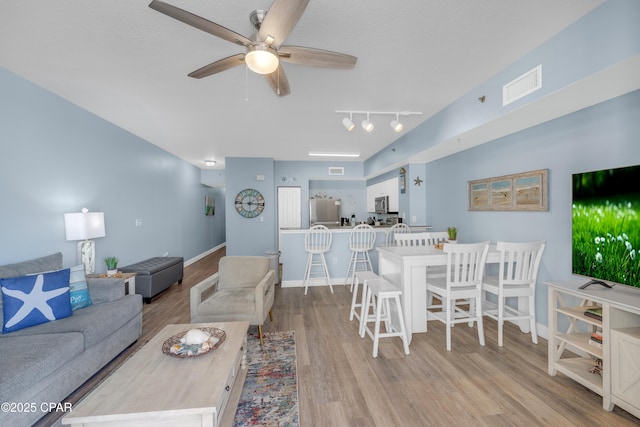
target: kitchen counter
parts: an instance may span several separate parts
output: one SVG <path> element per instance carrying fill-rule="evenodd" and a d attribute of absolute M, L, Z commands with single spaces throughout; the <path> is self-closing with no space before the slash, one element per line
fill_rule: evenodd
<path fill-rule="evenodd" d="M 282 267 L 282 287 L 299 287 L 303 286 L 306 264 L 308 255 L 304 249 L 304 239 L 308 229 L 281 229 L 279 237 Z M 330 228 L 332 235 L 331 248 L 325 255 L 332 285 L 338 285 L 345 284 L 345 278 L 351 254 L 349 247 L 349 236 L 354 227 L 349 226 L 345 227 L 335 225 Z M 374 248 L 370 253 L 371 260 L 374 271 L 377 272 L 378 258 L 375 253 L 375 248 L 385 244 L 386 235 L 391 225 L 373 226 L 376 236 Z M 323 280 L 311 280 L 310 286 L 320 285 L 325 287 L 327 283 Z M 411 227 L 413 232 L 419 232 L 432 228 L 423 226 L 421 227 Z"/>
<path fill-rule="evenodd" d="M 351 226 L 329 225 L 324 225 L 333 232 L 349 232 L 355 228 Z M 282 233 L 306 233 L 309 229 L 299 228 L 284 228 L 279 230 Z M 423 232 L 431 229 L 431 226 L 419 226 L 415 227 L 410 227 L 413 232 Z M 376 226 L 372 226 L 375 231 L 386 231 L 392 227 L 392 225 L 388 225 L 384 225 Z"/>

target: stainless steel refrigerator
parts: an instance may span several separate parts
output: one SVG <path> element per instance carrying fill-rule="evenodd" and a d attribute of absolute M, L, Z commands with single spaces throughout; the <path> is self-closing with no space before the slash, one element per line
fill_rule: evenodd
<path fill-rule="evenodd" d="M 320 224 L 325 225 L 340 225 L 340 211 L 341 203 L 340 199 L 330 199 L 312 198 L 310 201 L 310 222 L 311 226 Z"/>

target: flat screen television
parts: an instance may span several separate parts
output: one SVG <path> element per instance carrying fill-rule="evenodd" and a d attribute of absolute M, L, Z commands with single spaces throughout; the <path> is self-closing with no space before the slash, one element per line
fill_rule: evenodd
<path fill-rule="evenodd" d="M 588 284 L 596 283 L 605 284 L 621 284 L 640 287 L 640 165 L 573 174 L 572 207 L 572 273 L 592 279 Z"/>

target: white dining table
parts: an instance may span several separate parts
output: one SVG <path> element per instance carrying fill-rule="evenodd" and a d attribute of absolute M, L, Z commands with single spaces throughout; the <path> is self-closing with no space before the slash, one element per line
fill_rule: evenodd
<path fill-rule="evenodd" d="M 399 287 L 402 291 L 401 303 L 403 308 L 408 341 L 411 342 L 413 333 L 427 333 L 427 299 L 426 284 L 427 268 L 431 266 L 447 266 L 447 254 L 431 245 L 425 246 L 391 246 L 381 245 L 376 248 L 378 252 L 378 274 L 385 279 Z M 500 253 L 496 248 L 495 243 L 489 246 L 486 263 L 500 263 Z"/>

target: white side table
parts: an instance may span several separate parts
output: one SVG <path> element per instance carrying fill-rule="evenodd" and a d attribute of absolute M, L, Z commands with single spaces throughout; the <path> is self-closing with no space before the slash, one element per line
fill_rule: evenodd
<path fill-rule="evenodd" d="M 119 278 L 123 279 L 125 286 L 125 290 L 126 288 L 128 294 L 135 294 L 135 279 L 136 273 L 127 273 L 119 272 L 114 276 L 107 276 L 107 274 L 90 274 L 86 276 L 89 278 Z"/>

